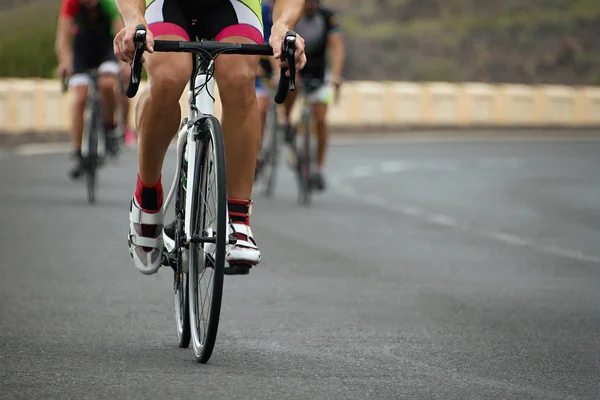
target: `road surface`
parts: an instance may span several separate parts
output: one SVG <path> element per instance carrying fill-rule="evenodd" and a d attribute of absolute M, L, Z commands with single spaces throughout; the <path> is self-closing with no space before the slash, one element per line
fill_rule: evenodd
<path fill-rule="evenodd" d="M 264 260 L 249 276 L 226 277 L 221 325 L 214 353 L 208 365 L 196 364 L 190 349 L 176 348 L 170 269 L 148 278 L 135 270 L 127 252 L 128 201 L 135 182 L 135 152 L 126 150 L 117 163 L 102 170 L 97 206 L 86 204 L 84 186 L 66 180 L 66 156 L 59 147 L 25 148 L 18 154 L 4 151 L 0 158 L 1 253 L 0 276 L 0 398 L 62 399 L 104 398 L 341 399 L 593 399 L 600 395 L 600 140 L 410 142 L 399 140 L 359 142 L 350 140 L 333 145 L 328 168 L 329 190 L 316 198 L 310 210 L 297 206 L 293 177 L 283 165 L 274 200 L 255 197 L 253 226 Z"/>

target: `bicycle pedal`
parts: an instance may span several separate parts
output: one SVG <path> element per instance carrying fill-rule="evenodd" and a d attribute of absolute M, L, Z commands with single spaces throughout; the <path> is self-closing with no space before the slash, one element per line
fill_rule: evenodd
<path fill-rule="evenodd" d="M 251 266 L 248 264 L 236 264 L 232 265 L 230 264 L 229 266 L 224 268 L 224 271 L 225 275 L 248 275 L 250 272 Z"/>
<path fill-rule="evenodd" d="M 236 236 L 230 236 L 229 239 L 228 244 L 230 245 L 234 245 L 236 244 L 238 239 L 237 238 Z"/>

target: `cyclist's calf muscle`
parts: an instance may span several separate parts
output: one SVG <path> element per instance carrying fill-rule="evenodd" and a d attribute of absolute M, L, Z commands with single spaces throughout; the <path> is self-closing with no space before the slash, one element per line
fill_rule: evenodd
<path fill-rule="evenodd" d="M 226 151 L 227 186 L 228 198 L 246 200 L 250 199 L 254 179 L 254 173 L 260 138 L 260 118 L 254 84 L 259 56 L 246 56 L 242 57 L 225 54 L 217 57 L 215 73 L 219 88 L 223 111 L 222 125 Z M 232 36 L 227 38 L 222 42 L 257 44 L 249 38 Z"/>
<path fill-rule="evenodd" d="M 136 117 L 140 137 L 139 142 L 139 174 L 142 182 L 151 185 L 157 182 L 160 178 L 162 170 L 162 163 L 168 147 L 180 124 L 181 114 L 179 100 L 192 72 L 191 54 L 175 53 L 147 53 L 145 66 L 150 84 L 139 95 Z M 157 38 L 164 40 L 183 40 L 179 36 L 171 35 L 165 35 Z"/>

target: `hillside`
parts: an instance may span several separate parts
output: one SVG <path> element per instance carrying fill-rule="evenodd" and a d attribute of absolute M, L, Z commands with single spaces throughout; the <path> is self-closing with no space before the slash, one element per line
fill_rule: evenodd
<path fill-rule="evenodd" d="M 600 84 L 600 1 L 595 0 L 354 0 L 323 0 L 325 4 L 339 11 L 345 33 L 348 52 L 346 75 L 349 79 L 429 80 L 540 83 Z M 53 52 L 54 29 L 59 0 L 0 0 L 0 76 L 50 76 L 55 63 Z"/>
<path fill-rule="evenodd" d="M 348 37 L 349 59 L 346 75 L 351 78 L 422 80 L 545 83 L 600 84 L 600 0 L 400 0 L 325 0 L 341 13 L 343 25 Z"/>

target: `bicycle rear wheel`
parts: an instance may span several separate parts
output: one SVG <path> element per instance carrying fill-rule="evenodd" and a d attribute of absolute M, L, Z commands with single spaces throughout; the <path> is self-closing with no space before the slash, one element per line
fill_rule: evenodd
<path fill-rule="evenodd" d="M 307 206 L 311 204 L 311 186 L 310 165 L 311 159 L 310 155 L 311 151 L 311 145 L 310 141 L 311 135 L 311 124 L 312 122 L 310 109 L 309 111 L 304 112 L 301 121 L 298 131 L 301 133 L 301 140 L 300 147 L 298 151 L 297 173 L 299 190 L 298 202 L 302 205 Z"/>
<path fill-rule="evenodd" d="M 267 164 L 265 165 L 264 176 L 265 187 L 264 188 L 264 195 L 272 199 L 274 193 L 277 171 L 280 133 L 277 114 L 277 106 L 275 102 L 271 101 L 268 112 L 267 117 L 265 131 L 269 133 L 269 142 Z"/>
<path fill-rule="evenodd" d="M 189 252 L 189 275 L 190 317 L 193 350 L 197 361 L 203 363 L 208 361 L 212 353 L 216 339 L 220 315 L 223 286 L 227 224 L 225 164 L 225 157 L 222 130 L 218 121 L 215 117 L 207 117 L 200 132 L 200 138 L 197 142 L 196 164 L 193 193 L 187 193 L 192 196 L 190 223 L 192 235 Z"/>

